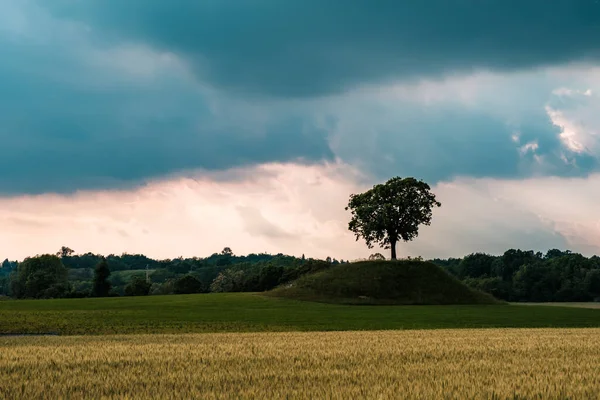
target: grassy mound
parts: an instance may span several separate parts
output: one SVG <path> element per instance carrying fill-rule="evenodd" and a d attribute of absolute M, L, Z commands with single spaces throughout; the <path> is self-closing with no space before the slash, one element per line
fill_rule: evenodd
<path fill-rule="evenodd" d="M 345 304 L 462 304 L 496 304 L 500 302 L 490 295 L 470 288 L 437 266 L 429 262 L 411 261 L 367 261 L 348 264 L 336 265 L 324 271 L 304 276 L 290 284 L 267 293 L 271 296 L 311 301 Z"/>

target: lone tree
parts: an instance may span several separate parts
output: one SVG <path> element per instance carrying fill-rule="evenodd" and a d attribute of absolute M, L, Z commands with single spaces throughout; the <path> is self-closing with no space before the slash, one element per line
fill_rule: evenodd
<path fill-rule="evenodd" d="M 378 243 L 382 248 L 391 249 L 391 259 L 396 259 L 396 245 L 399 240 L 410 241 L 417 237 L 419 225 L 430 225 L 432 216 L 432 208 L 441 206 L 441 203 L 437 201 L 428 184 L 414 178 L 405 178 L 395 177 L 382 184 L 376 185 L 371 189 L 361 194 L 352 194 L 346 210 L 351 210 L 352 218 L 349 224 L 349 228 L 355 235 L 357 240 L 362 237 L 369 248 L 373 248 L 374 243 Z"/>
<path fill-rule="evenodd" d="M 103 258 L 95 267 L 93 284 L 92 293 L 91 292 L 92 297 L 105 297 L 109 296 L 110 291 L 112 287 L 111 283 L 108 279 L 111 273 L 106 259 Z"/>

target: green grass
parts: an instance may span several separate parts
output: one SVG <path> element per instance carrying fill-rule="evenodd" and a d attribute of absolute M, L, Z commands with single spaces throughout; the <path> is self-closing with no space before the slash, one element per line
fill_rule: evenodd
<path fill-rule="evenodd" d="M 547 306 L 568 307 L 583 308 L 600 309 L 600 302 L 550 302 L 546 303 L 512 303 L 516 305 L 535 306 Z"/>
<path fill-rule="evenodd" d="M 498 305 L 428 306 L 354 306 L 304 302 L 267 297 L 256 294 L 240 293 L 220 294 L 176 295 L 127 298 L 38 300 L 6 301 L 0 302 L 0 333 L 55 333 L 69 335 L 88 334 L 179 333 L 202 332 L 365 330 L 400 329 L 523 327 L 600 327 L 600 310 L 558 307 Z"/>
<path fill-rule="evenodd" d="M 400 260 L 402 261 L 368 261 L 337 265 L 316 273 L 303 276 L 291 284 L 274 290 L 268 295 L 292 299 L 340 304 L 392 304 L 415 305 L 472 304 L 496 304 L 500 303 L 493 296 L 470 288 L 438 266 L 428 262 Z"/>

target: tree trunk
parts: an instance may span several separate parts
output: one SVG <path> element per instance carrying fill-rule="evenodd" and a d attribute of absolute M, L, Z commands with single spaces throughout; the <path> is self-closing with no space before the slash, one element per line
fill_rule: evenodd
<path fill-rule="evenodd" d="M 396 252 L 396 241 L 394 240 L 395 241 L 390 241 L 391 253 L 391 258 L 392 260 L 396 260 L 397 259 Z"/>

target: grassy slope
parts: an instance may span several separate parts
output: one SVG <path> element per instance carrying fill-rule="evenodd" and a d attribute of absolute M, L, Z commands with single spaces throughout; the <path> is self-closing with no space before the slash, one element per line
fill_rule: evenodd
<path fill-rule="evenodd" d="M 300 300 L 307 300 L 345 304 L 495 304 L 499 302 L 488 294 L 470 288 L 432 263 L 416 261 L 366 261 L 354 263 L 337 265 L 324 271 L 302 277 L 288 287 L 277 288 L 268 295 Z"/>
<path fill-rule="evenodd" d="M 354 306 L 313 303 L 264 297 L 256 294 L 234 293 L 227 294 L 174 295 L 126 298 L 7 301 L 0 302 L 0 333 L 40 333 L 83 334 L 216 332 L 263 331 L 308 331 L 455 328 L 528 327 L 600 327 L 600 310 L 536 306 L 529 307 L 504 305 L 428 306 Z"/>

